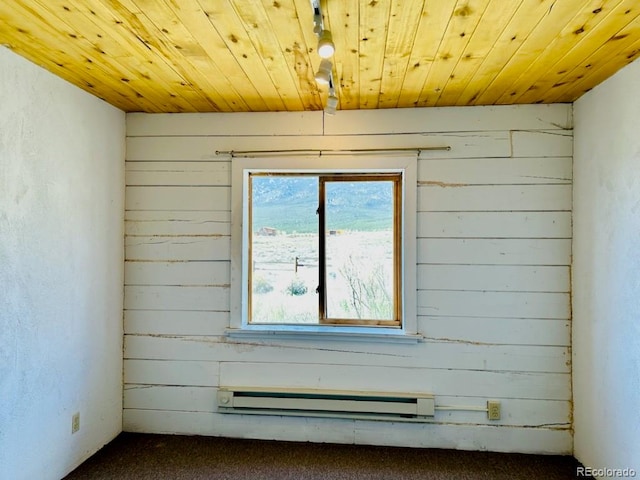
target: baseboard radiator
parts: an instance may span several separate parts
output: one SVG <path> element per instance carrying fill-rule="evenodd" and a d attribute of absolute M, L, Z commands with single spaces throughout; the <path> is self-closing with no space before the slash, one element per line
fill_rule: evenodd
<path fill-rule="evenodd" d="M 340 418 L 388 421 L 421 422 L 430 421 L 434 415 L 435 407 L 434 396 L 426 394 L 390 393 L 350 391 L 252 388 L 220 387 L 217 397 L 218 412 L 222 413 Z"/>

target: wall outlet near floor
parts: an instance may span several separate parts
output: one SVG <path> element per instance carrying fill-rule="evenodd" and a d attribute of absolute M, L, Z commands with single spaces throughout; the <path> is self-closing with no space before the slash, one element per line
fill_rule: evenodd
<path fill-rule="evenodd" d="M 71 433 L 73 434 L 79 431 L 80 427 L 80 414 L 81 413 L 77 412 L 72 416 L 72 424 Z"/>
<path fill-rule="evenodd" d="M 499 401 L 495 400 L 487 400 L 487 412 L 489 420 L 500 420 L 501 416 L 501 406 Z"/>

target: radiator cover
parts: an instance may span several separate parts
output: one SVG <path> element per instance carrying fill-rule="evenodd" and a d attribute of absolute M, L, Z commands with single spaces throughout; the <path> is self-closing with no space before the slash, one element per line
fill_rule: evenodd
<path fill-rule="evenodd" d="M 301 389 L 276 389 L 253 387 L 220 387 L 217 398 L 218 412 L 223 413 L 318 417 L 361 419 L 387 421 L 422 422 L 430 421 L 434 415 L 435 403 L 433 395 L 425 394 L 328 390 Z"/>

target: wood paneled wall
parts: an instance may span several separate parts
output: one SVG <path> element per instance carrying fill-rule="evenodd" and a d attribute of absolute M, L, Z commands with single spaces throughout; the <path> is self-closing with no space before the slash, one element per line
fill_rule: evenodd
<path fill-rule="evenodd" d="M 571 453 L 571 422 L 570 288 L 572 181 L 572 121 L 570 105 L 509 106 L 339 112 L 336 117 L 324 117 L 321 112 L 151 115 L 129 113 L 127 146 L 124 430 L 311 441 L 530 452 Z M 451 145 L 450 151 L 424 151 L 418 162 L 418 328 L 425 341 L 414 345 L 336 341 L 230 339 L 224 335 L 230 319 L 230 158 L 216 155 L 217 150 L 421 147 Z M 490 422 L 482 411 L 438 410 L 432 423 L 420 424 L 228 415 L 216 414 L 216 388 L 220 385 L 239 385 L 424 392 L 435 394 L 436 406 L 485 406 L 488 398 L 502 401 L 502 420 Z"/>

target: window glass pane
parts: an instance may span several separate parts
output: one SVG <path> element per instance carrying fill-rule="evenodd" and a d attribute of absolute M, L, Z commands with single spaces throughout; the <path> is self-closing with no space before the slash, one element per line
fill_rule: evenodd
<path fill-rule="evenodd" d="M 325 183 L 326 211 L 326 260 L 327 318 L 334 319 L 393 320 L 395 315 L 394 300 L 394 183 L 390 181 L 331 181 Z"/>
<path fill-rule="evenodd" d="M 318 207 L 318 176 L 257 175 L 251 175 L 251 230 L 250 299 L 251 323 L 318 324 L 318 296 L 315 291 L 318 284 L 318 221 L 316 211 Z"/>

